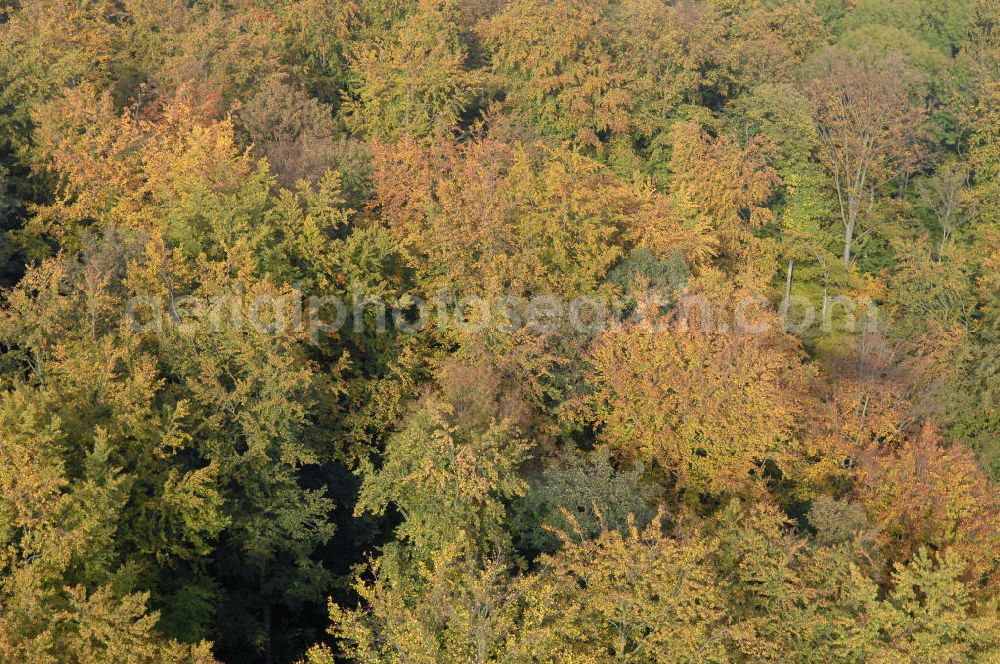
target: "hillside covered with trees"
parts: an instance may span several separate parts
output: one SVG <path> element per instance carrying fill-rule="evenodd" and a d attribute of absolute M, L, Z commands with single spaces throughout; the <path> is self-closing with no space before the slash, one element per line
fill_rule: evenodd
<path fill-rule="evenodd" d="M 637 662 L 1000 663 L 1000 0 L 0 0 L 0 662 L 29 664 Z"/>

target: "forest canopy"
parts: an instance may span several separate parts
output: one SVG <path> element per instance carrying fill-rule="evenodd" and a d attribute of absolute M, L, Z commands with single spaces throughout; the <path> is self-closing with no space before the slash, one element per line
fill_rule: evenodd
<path fill-rule="evenodd" d="M 519 662 L 999 662 L 1000 648 L 1000 1 L 966 0 L 0 0 L 0 661 L 28 664 Z"/>

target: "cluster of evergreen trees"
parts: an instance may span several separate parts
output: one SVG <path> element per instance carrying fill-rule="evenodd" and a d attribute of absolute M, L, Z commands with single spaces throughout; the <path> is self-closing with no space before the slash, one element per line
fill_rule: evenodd
<path fill-rule="evenodd" d="M 1000 1 L 964 0 L 0 0 L 0 662 L 46 663 L 385 662 L 992 662 L 1000 661 Z M 181 302 L 353 299 L 359 293 L 417 316 L 413 298 L 443 293 L 480 302 L 614 300 L 625 314 L 598 326 L 503 315 L 414 327 L 382 325 L 374 306 L 351 324 L 316 330 L 178 310 Z M 137 324 L 135 301 L 164 303 L 164 325 Z M 680 308 L 681 296 L 699 301 L 712 326 Z M 753 330 L 736 324 L 753 301 Z"/>

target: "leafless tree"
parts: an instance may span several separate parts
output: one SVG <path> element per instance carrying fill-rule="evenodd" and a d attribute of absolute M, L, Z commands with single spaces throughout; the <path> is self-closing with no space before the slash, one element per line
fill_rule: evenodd
<path fill-rule="evenodd" d="M 807 92 L 815 107 L 815 119 L 820 135 L 820 159 L 832 178 L 837 195 L 844 232 L 843 263 L 849 265 L 856 242 L 874 231 L 869 214 L 882 188 L 913 164 L 920 148 L 925 109 L 911 100 L 910 92 L 916 80 L 897 53 L 878 59 L 831 46 L 819 60 Z M 859 224 L 868 226 L 859 234 Z"/>

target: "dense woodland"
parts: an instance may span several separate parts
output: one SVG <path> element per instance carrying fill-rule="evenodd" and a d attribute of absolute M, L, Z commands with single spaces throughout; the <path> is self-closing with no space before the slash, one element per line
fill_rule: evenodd
<path fill-rule="evenodd" d="M 1000 662 L 1000 1 L 974 0 L 0 0 L 0 662 L 40 663 L 627 662 Z M 342 326 L 251 325 L 237 316 L 207 316 L 204 302 L 354 297 L 365 294 L 358 318 Z M 539 295 L 554 307 L 583 298 L 615 305 L 601 325 L 519 315 Z M 419 327 L 420 302 L 438 294 L 480 303 Z M 697 317 L 680 304 L 689 297 L 706 305 Z M 753 302 L 753 330 L 735 323 Z M 403 315 L 384 324 L 377 302 Z"/>

